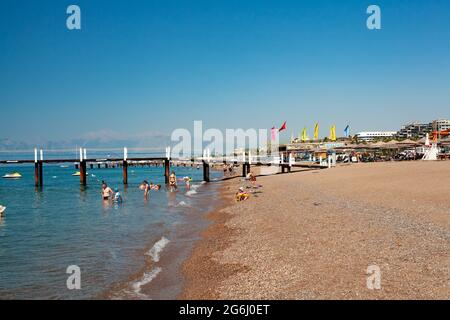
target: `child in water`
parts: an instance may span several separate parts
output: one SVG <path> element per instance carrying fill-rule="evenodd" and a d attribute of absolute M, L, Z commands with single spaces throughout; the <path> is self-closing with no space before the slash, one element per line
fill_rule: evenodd
<path fill-rule="evenodd" d="M 122 203 L 123 201 L 123 199 L 120 193 L 118 188 L 115 189 L 114 202 L 117 203 Z"/>
<path fill-rule="evenodd" d="M 156 185 L 152 183 L 150 183 L 150 189 L 156 191 L 160 190 L 161 186 L 162 185 L 157 184 L 159 185 Z"/>
<path fill-rule="evenodd" d="M 182 179 L 185 183 L 187 191 L 188 190 L 190 190 L 190 183 L 192 180 L 190 177 L 186 176 Z"/>

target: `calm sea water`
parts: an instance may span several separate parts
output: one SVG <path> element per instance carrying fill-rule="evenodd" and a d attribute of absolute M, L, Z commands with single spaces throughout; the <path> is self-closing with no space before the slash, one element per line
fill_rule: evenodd
<path fill-rule="evenodd" d="M 143 179 L 164 185 L 163 167 L 129 167 L 129 185 L 125 190 L 122 181 L 122 169 L 88 169 L 88 188 L 80 189 L 79 178 L 71 175 L 76 171 L 72 163 L 67 168 L 54 165 L 44 165 L 44 189 L 36 190 L 34 186 L 34 166 L 0 166 L 0 177 L 8 172 L 19 171 L 24 177 L 19 180 L 0 179 L 0 204 L 7 207 L 6 214 L 0 221 L 0 299 L 86 299 L 99 297 L 150 298 L 142 295 L 141 288 L 164 271 L 157 263 L 165 248 L 173 239 L 174 230 L 195 220 L 189 219 L 189 215 L 202 213 L 212 209 L 213 203 L 209 199 L 215 196 L 215 187 L 201 184 L 202 172 L 194 168 L 173 168 L 179 177 L 190 176 L 194 178 L 193 189 L 189 192 L 182 186 L 179 192 L 173 193 L 164 190 L 152 192 L 148 201 L 144 200 L 143 193 L 137 188 Z M 125 200 L 122 205 L 106 204 L 100 198 L 100 188 L 103 179 L 113 188 L 118 187 Z M 66 268 L 72 264 L 81 268 L 82 290 L 68 290 Z M 0 159 L 29 158 L 29 154 L 0 154 Z M 74 158 L 74 154 L 55 154 L 50 157 Z M 119 156 L 109 153 L 97 153 L 91 157 Z M 154 262 L 150 268 L 147 263 L 149 258 Z M 121 288 L 116 294 L 110 294 L 116 288 Z M 219 178 L 219 173 L 212 173 L 214 178 Z M 144 155 L 130 154 L 131 157 Z"/>

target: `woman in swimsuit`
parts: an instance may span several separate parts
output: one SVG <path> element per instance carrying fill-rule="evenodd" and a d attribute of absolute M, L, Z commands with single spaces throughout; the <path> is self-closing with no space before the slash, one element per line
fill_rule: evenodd
<path fill-rule="evenodd" d="M 177 179 L 174 171 L 172 171 L 171 175 L 169 177 L 169 185 L 172 192 L 173 188 L 175 191 L 177 188 Z"/>
<path fill-rule="evenodd" d="M 140 186 L 140 189 L 144 191 L 144 198 L 147 198 L 150 190 L 150 185 L 145 179 Z"/>

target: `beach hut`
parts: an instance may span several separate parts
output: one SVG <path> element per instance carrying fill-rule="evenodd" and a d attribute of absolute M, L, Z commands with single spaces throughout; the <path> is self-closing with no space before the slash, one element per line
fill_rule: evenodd
<path fill-rule="evenodd" d="M 370 148 L 379 149 L 384 148 L 382 147 L 386 146 L 387 143 L 382 141 L 379 141 L 375 143 L 371 143 L 369 146 Z"/>
<path fill-rule="evenodd" d="M 410 139 L 406 139 L 406 140 L 396 142 L 398 143 L 396 144 L 403 145 L 419 145 L 420 143 L 416 141 Z"/>

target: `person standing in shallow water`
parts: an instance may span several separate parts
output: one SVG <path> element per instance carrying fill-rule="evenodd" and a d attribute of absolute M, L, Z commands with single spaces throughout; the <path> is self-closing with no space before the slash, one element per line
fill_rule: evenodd
<path fill-rule="evenodd" d="M 140 186 L 140 189 L 144 191 L 144 198 L 147 199 L 149 194 L 150 188 L 150 183 L 149 185 L 148 181 L 144 180 Z"/>
<path fill-rule="evenodd" d="M 104 201 L 108 201 L 113 195 L 114 194 L 111 188 L 107 186 L 108 185 L 104 182 L 103 181 L 102 188 L 102 197 Z"/>
<path fill-rule="evenodd" d="M 115 189 L 114 202 L 117 204 L 121 204 L 123 201 L 123 199 L 120 193 L 118 188 Z"/>
<path fill-rule="evenodd" d="M 169 177 L 169 183 L 170 191 L 178 190 L 177 189 L 177 179 L 174 171 L 172 171 L 171 175 Z"/>

